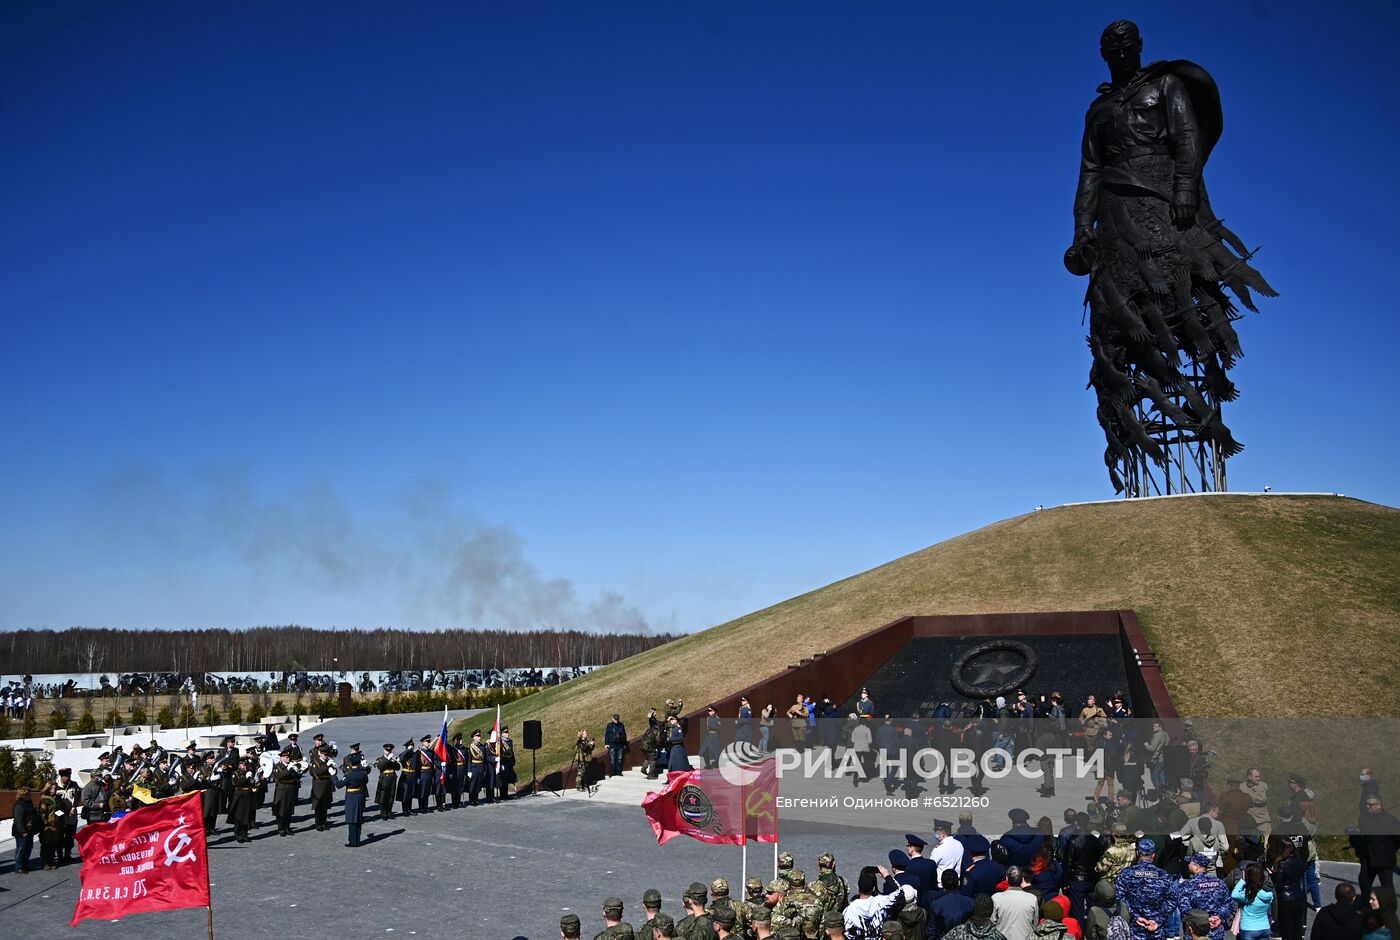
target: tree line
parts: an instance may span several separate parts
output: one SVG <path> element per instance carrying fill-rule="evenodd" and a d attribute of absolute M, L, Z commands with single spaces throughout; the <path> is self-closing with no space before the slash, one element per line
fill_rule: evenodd
<path fill-rule="evenodd" d="M 328 671 L 489 669 L 605 665 L 677 639 L 676 634 L 592 633 L 574 630 L 514 631 L 454 629 L 430 631 L 379 629 L 324 630 L 290 625 L 241 629 L 136 630 L 74 627 L 62 630 L 26 629 L 9 632 L 0 639 L 0 674 L 249 671 Z"/>

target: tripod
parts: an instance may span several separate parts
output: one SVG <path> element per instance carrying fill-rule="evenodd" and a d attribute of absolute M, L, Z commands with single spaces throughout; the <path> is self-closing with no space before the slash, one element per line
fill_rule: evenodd
<path fill-rule="evenodd" d="M 541 791 L 537 784 L 536 775 L 536 750 L 531 748 L 532 768 L 532 779 L 530 791 L 530 796 L 537 796 Z M 543 791 L 560 798 L 561 794 L 556 791 Z"/>

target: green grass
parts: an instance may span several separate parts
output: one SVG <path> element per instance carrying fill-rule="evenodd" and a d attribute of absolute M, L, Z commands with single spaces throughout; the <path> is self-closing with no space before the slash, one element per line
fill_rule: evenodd
<path fill-rule="evenodd" d="M 646 707 L 683 695 L 688 709 L 737 691 L 802 659 L 906 615 L 1105 609 L 1135 609 L 1162 663 L 1166 680 L 1182 715 L 1247 717 L 1321 715 L 1361 717 L 1398 714 L 1389 686 L 1400 660 L 1400 510 L 1342 497 L 1217 496 L 1063 507 L 1010 518 L 633 657 L 506 707 L 503 713 L 516 738 L 524 718 L 542 720 L 546 746 L 538 754 L 541 772 L 567 764 L 576 731 L 586 727 L 599 737 L 612 712 L 620 711 L 633 734 L 639 731 Z"/>

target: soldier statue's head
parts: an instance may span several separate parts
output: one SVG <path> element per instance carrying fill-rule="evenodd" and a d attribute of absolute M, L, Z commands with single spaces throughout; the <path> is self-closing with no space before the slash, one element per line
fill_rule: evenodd
<path fill-rule="evenodd" d="M 1131 78 L 1141 69 L 1141 56 L 1143 45 L 1137 25 L 1129 20 L 1117 20 L 1107 26 L 1101 35 L 1100 44 L 1100 52 L 1116 82 Z"/>

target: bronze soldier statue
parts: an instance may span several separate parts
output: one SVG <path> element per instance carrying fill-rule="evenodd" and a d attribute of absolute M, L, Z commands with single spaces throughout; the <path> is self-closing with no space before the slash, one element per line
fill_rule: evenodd
<path fill-rule="evenodd" d="M 1224 461 L 1242 449 L 1221 419 L 1221 406 L 1238 395 L 1227 374 L 1243 351 L 1232 323 L 1240 318 L 1234 301 L 1256 310 L 1250 290 L 1272 297 L 1277 293 L 1247 261 L 1253 253 L 1216 217 L 1203 180 L 1203 170 L 1224 126 L 1217 85 L 1203 67 L 1181 59 L 1141 65 L 1142 42 L 1135 24 L 1120 19 L 1104 29 L 1099 49 L 1112 74 L 1086 113 L 1079 182 L 1074 205 L 1074 239 L 1063 260 L 1070 273 L 1088 276 L 1090 383 L 1098 398 L 1097 414 L 1107 442 L 1104 458 L 1115 491 L 1147 496 L 1150 485 L 1170 493 L 1174 484 L 1185 489 L 1188 469 L 1203 489 L 1225 490 Z"/>

